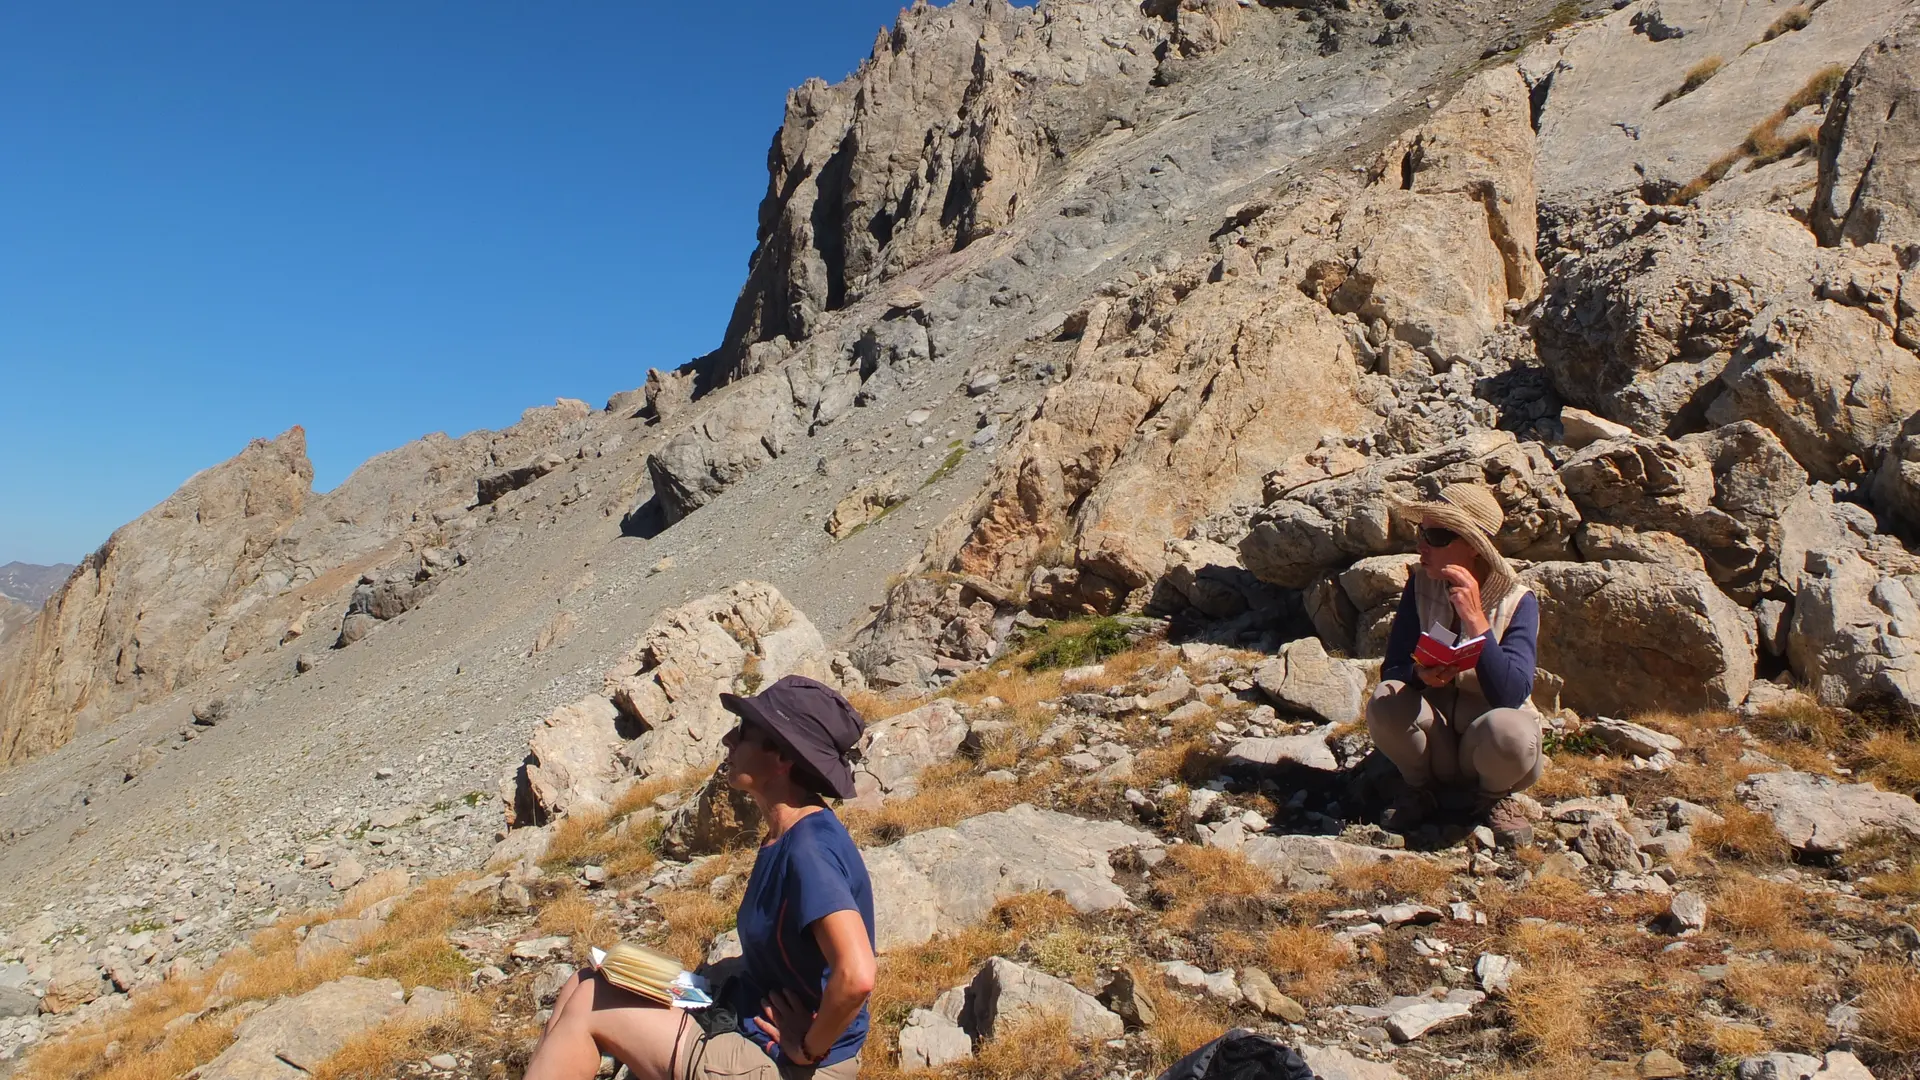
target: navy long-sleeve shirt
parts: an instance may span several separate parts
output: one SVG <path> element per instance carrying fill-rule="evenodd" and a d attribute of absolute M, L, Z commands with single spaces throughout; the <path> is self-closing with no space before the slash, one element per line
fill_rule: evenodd
<path fill-rule="evenodd" d="M 1503 638 L 1488 641 L 1475 666 L 1482 693 L 1494 708 L 1518 708 L 1529 698 L 1535 674 L 1539 611 L 1536 599 L 1530 592 L 1521 598 Z M 1416 595 L 1417 580 L 1410 576 L 1390 630 L 1381 678 L 1411 682 L 1415 681 L 1413 653 L 1423 628 L 1419 624 Z"/>

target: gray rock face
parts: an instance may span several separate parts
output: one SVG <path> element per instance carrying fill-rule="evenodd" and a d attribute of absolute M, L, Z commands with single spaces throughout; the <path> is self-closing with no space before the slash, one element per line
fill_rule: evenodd
<path fill-rule="evenodd" d="M 1755 672 L 1757 636 L 1751 615 L 1736 605 L 1704 575 L 1685 570 L 1628 562 L 1578 563 L 1552 562 L 1535 565 L 1521 576 L 1538 598 L 1541 614 L 1538 660 L 1541 667 L 1566 675 L 1563 701 L 1575 708 L 1605 713 L 1629 713 L 1666 709 L 1730 708 L 1744 699 Z"/>
<path fill-rule="evenodd" d="M 1389 1065 L 1360 1058 L 1340 1047 L 1318 1047 L 1311 1045 L 1301 1045 L 1298 1050 L 1316 1076 L 1324 1080 L 1406 1080 L 1405 1075 Z"/>
<path fill-rule="evenodd" d="M 392 979 L 374 980 L 351 976 L 323 985 L 294 998 L 278 1001 L 240 1024 L 234 1043 L 198 1072 L 202 1080 L 298 1080 L 347 1043 L 352 1037 L 403 1010 L 400 984 Z"/>
<path fill-rule="evenodd" d="M 917 791 L 917 777 L 928 766 L 952 759 L 969 733 L 967 721 L 948 699 L 939 699 L 924 706 L 869 725 L 856 748 L 856 804 L 871 804 L 887 798 L 909 796 Z"/>
<path fill-rule="evenodd" d="M 1269 836 L 1265 835 L 1247 836 L 1241 830 L 1217 830 L 1209 844 L 1240 851 L 1250 861 L 1268 871 L 1281 886 L 1296 889 L 1322 888 L 1330 883 L 1330 873 L 1338 867 L 1417 857 L 1403 851 L 1365 847 L 1322 836 L 1292 835 Z"/>
<path fill-rule="evenodd" d="M 914 1008 L 897 1036 L 902 1064 L 910 1068 L 935 1068 L 969 1057 L 973 1051 L 972 1039 L 960 1025 L 930 1010 Z"/>
<path fill-rule="evenodd" d="M 1810 223 L 1825 245 L 1884 243 L 1907 249 L 1920 242 L 1920 140 L 1911 123 L 1901 123 L 1899 118 L 1911 119 L 1920 107 L 1920 18 L 1913 17 L 1865 50 L 1848 72 L 1821 127 L 1819 183 Z"/>
<path fill-rule="evenodd" d="M 1769 814 L 1779 834 L 1796 849 L 1816 853 L 1843 852 L 1851 842 L 1877 831 L 1897 831 L 1920 839 L 1920 805 L 1908 796 L 1882 791 L 1868 783 L 1847 784 L 1825 777 L 1795 771 L 1758 774 L 1739 784 L 1737 796 L 1751 809 Z"/>
<path fill-rule="evenodd" d="M 1158 847 L 1160 842 L 1149 834 L 1115 822 L 1090 821 L 1022 804 L 1007 811 L 976 816 L 955 827 L 928 830 L 866 854 L 866 861 L 874 886 L 877 943 L 881 951 L 924 942 L 938 933 L 977 923 L 1000 898 L 1030 890 L 1060 890 L 1078 911 L 1096 911 L 1129 905 L 1124 893 L 1114 882 L 1109 855 L 1126 847 Z"/>
<path fill-rule="evenodd" d="M 1104 1040 L 1122 1037 L 1125 1028 L 1121 1018 L 1101 1005 L 1096 999 L 1063 980 L 996 956 L 980 970 L 968 992 L 970 1010 L 963 1025 L 990 1039 L 1002 1024 L 1027 1020 L 1051 1020 L 1064 1023 L 1075 1040 Z"/>
<path fill-rule="evenodd" d="M 1359 718 L 1368 679 L 1368 665 L 1361 662 L 1332 658 L 1318 638 L 1304 638 L 1285 644 L 1277 657 L 1256 669 L 1254 676 L 1257 685 L 1279 709 L 1292 714 L 1303 714 L 1331 723 L 1344 723 Z"/>
<path fill-rule="evenodd" d="M 1228 753 L 1226 766 L 1229 770 L 1297 766 L 1329 772 L 1338 771 L 1339 763 L 1328 744 L 1334 726 L 1328 725 L 1307 734 L 1281 737 L 1243 739 L 1233 745 Z"/>
<path fill-rule="evenodd" d="M 1538 444 L 1517 444 L 1510 433 L 1489 431 L 1470 435 L 1425 454 L 1381 461 L 1347 475 L 1314 482 L 1283 492 L 1269 492 L 1269 505 L 1254 515 L 1251 528 L 1239 547 L 1245 566 L 1263 580 L 1288 588 L 1303 588 L 1363 557 L 1403 553 L 1411 544 L 1411 535 L 1396 535 L 1388 511 L 1393 500 L 1415 501 L 1431 498 L 1449 482 L 1480 481 L 1494 488 L 1507 514 L 1507 524 L 1496 541 L 1504 554 L 1532 558 L 1564 557 L 1570 550 L 1570 537 L 1581 518 Z"/>
<path fill-rule="evenodd" d="M 1797 596 L 1787 634 L 1787 654 L 1793 669 L 1819 703 L 1840 706 L 1877 703 L 1908 709 L 1920 708 L 1920 606 L 1902 580 L 1884 576 L 1860 557 L 1844 553 L 1831 557 L 1815 555 Z"/>

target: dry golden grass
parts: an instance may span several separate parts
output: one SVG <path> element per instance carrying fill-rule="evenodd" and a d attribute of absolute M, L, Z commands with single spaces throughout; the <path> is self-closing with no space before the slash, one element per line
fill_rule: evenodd
<path fill-rule="evenodd" d="M 1596 795 L 1611 790 L 1612 784 L 1629 771 L 1629 764 L 1621 759 L 1563 752 L 1551 758 L 1540 779 L 1529 793 L 1543 799 L 1552 800 Z"/>
<path fill-rule="evenodd" d="M 1179 845 L 1169 849 L 1166 863 L 1154 874 L 1154 890 L 1164 906 L 1161 922 L 1170 928 L 1191 929 L 1210 903 L 1220 898 L 1269 896 L 1275 889 L 1273 877 L 1237 851 L 1193 845 Z"/>
<path fill-rule="evenodd" d="M 892 1080 L 902 1075 L 895 1052 L 897 1032 L 912 1008 L 928 1006 L 938 994 L 969 979 L 988 957 L 1015 952 L 1023 942 L 1071 924 L 1076 914 L 1065 900 L 1049 894 L 1034 893 L 1006 898 L 979 924 L 915 947 L 895 949 L 880 958 L 875 987 L 868 1004 L 873 1025 L 869 1052 L 863 1056 L 862 1075 L 872 1080 Z"/>
<path fill-rule="evenodd" d="M 619 935 L 613 923 L 577 888 L 568 886 L 561 894 L 541 907 L 535 924 L 543 934 L 570 936 L 573 940 L 572 947 L 577 962 L 586 960 L 588 946 L 607 948 L 619 940 Z"/>
<path fill-rule="evenodd" d="M 1053 1080 L 1071 1071 L 1083 1062 L 1084 1054 L 1071 1037 L 1065 1018 L 1043 1015 L 1025 1018 L 1008 1024 L 996 1031 L 995 1037 L 985 1041 L 977 1048 L 975 1055 L 961 1066 L 961 1074 L 973 1080 Z"/>
<path fill-rule="evenodd" d="M 1903 732 L 1879 732 L 1870 737 L 1858 750 L 1856 764 L 1871 778 L 1887 789 L 1907 793 L 1920 792 L 1920 743 Z"/>
<path fill-rule="evenodd" d="M 548 869 L 575 866 L 590 862 L 597 853 L 610 820 L 610 815 L 604 812 L 583 811 L 561 818 L 553 827 L 546 852 L 540 859 L 541 866 Z"/>
<path fill-rule="evenodd" d="M 312 1073 L 314 1080 L 377 1080 L 396 1075 L 400 1063 L 418 1060 L 456 1046 L 478 1042 L 487 1034 L 498 1003 L 470 994 L 457 994 L 451 1011 L 433 1020 L 399 1019 L 386 1022 L 356 1036 L 332 1056 L 320 1063 Z"/>
<path fill-rule="evenodd" d="M 1808 126 L 1784 135 L 1779 131 L 1792 114 L 1811 105 L 1828 101 L 1844 76 L 1846 70 L 1838 65 L 1829 65 L 1816 73 L 1778 109 L 1754 127 L 1743 142 L 1714 161 L 1708 168 L 1678 191 L 1669 201 L 1678 204 L 1689 203 L 1726 175 L 1742 159 L 1752 157 L 1756 168 L 1812 147 L 1817 139 L 1817 128 Z"/>
<path fill-rule="evenodd" d="M 1874 874 L 1858 883 L 1861 894 L 1873 899 L 1896 899 L 1909 900 L 1920 899 L 1920 862 L 1908 861 L 1891 872 Z"/>
<path fill-rule="evenodd" d="M 1146 1032 L 1153 1045 L 1153 1069 L 1160 1070 L 1220 1035 L 1227 1028 L 1227 1017 L 1213 1002 L 1191 997 L 1177 990 L 1162 976 L 1143 965 L 1130 965 L 1129 970 L 1137 987 L 1149 988 L 1155 1015 Z"/>
<path fill-rule="evenodd" d="M 1827 951 L 1831 945 L 1823 935 L 1802 927 L 1813 912 L 1812 898 L 1795 886 L 1765 880 L 1742 874 L 1734 874 L 1721 881 L 1711 909 L 1716 925 L 1729 932 L 1745 945 L 1768 948 L 1787 955 L 1811 955 Z"/>
<path fill-rule="evenodd" d="M 633 828 L 624 820 L 633 813 L 651 805 L 659 796 L 674 792 L 689 792 L 706 781 L 708 773 L 691 771 L 677 775 L 650 779 L 630 786 L 607 812 L 585 812 L 569 815 L 557 821 L 540 864 L 547 869 L 565 869 L 592 863 L 603 865 L 615 876 L 644 872 L 657 860 L 653 848 L 662 827 L 658 819 Z"/>
<path fill-rule="evenodd" d="M 840 815 L 850 834 L 862 845 L 882 845 L 918 832 L 955 825 L 969 817 L 1000 810 L 1041 797 L 1054 772 L 1048 768 L 1036 768 L 1015 784 L 986 780 L 974 763 L 958 759 L 932 766 L 919 775 L 917 793 L 907 798 L 892 799 L 877 807 L 845 810 Z"/>
<path fill-rule="evenodd" d="M 1764 1029 L 1752 1024 L 1726 1022 L 1712 1018 L 1704 1018 L 1695 1026 L 1693 1040 L 1709 1045 L 1721 1059 L 1738 1059 L 1762 1053 L 1772 1048 L 1773 1042 Z"/>
<path fill-rule="evenodd" d="M 848 701 L 867 723 L 873 723 L 899 715 L 925 704 L 930 699 L 926 696 L 891 696 L 860 688 L 846 695 Z"/>
<path fill-rule="evenodd" d="M 97 1077 L 106 1080 L 171 1080 L 218 1055 L 231 1041 L 236 1019 L 221 1014 L 201 1018 L 169 1034 L 164 1031 L 165 1023 L 199 1009 L 209 984 L 204 980 L 170 983 L 134 994 L 130 1009 L 105 1024 L 90 1024 L 64 1037 L 37 1045 L 18 1075 L 19 1080 L 80 1080 Z M 106 1059 L 107 1046 L 117 1041 L 121 1052 L 113 1063 Z"/>
<path fill-rule="evenodd" d="M 733 927 L 751 860 L 750 853 L 734 852 L 711 859 L 694 871 L 690 888 L 671 890 L 658 897 L 656 903 L 668 923 L 668 934 L 659 947 L 691 968 L 703 961 L 714 936 Z M 714 880 L 726 873 L 734 874 L 733 884 L 720 896 L 713 895 L 710 886 Z"/>
<path fill-rule="evenodd" d="M 1823 750 L 1837 748 L 1846 739 L 1846 722 L 1840 714 L 1807 699 L 1796 699 L 1788 703 L 1772 706 L 1762 711 L 1748 721 L 1748 728 L 1763 738 L 1778 742 L 1804 742 Z"/>
<path fill-rule="evenodd" d="M 1452 875 L 1451 870 L 1437 862 L 1428 859 L 1408 858 L 1344 864 L 1333 869 L 1329 875 L 1334 887 L 1354 897 L 1370 897 L 1375 891 L 1384 889 L 1394 898 L 1419 899 L 1432 901 L 1445 900 Z"/>
<path fill-rule="evenodd" d="M 1591 967 L 1562 959 L 1526 964 L 1514 976 L 1505 999 L 1513 1035 L 1530 1054 L 1551 1063 L 1569 1063 L 1583 1051 L 1592 1037 L 1594 985 Z"/>
<path fill-rule="evenodd" d="M 1310 1004 L 1330 1000 L 1351 958 L 1348 950 L 1327 930 L 1306 926 L 1289 926 L 1276 929 L 1267 937 L 1265 958 L 1269 973 L 1281 981 L 1281 988 L 1292 997 Z"/>
<path fill-rule="evenodd" d="M 1680 86 L 1664 95 L 1656 105 L 1656 109 L 1696 90 L 1707 82 L 1726 65 L 1723 56 L 1716 54 L 1705 58 L 1687 71 Z"/>
<path fill-rule="evenodd" d="M 1736 804 L 1722 806 L 1720 812 L 1724 820 L 1718 824 L 1705 824 L 1695 827 L 1695 839 L 1700 845 L 1716 854 L 1750 863 L 1776 863 L 1785 861 L 1791 853 L 1790 847 L 1776 829 L 1770 816 L 1750 810 Z"/>
<path fill-rule="evenodd" d="M 1854 974 L 1862 990 L 1857 1003 L 1862 1012 L 1862 1032 L 1893 1054 L 1920 1055 L 1920 970 L 1909 967 L 1883 963 L 1862 964 Z"/>
<path fill-rule="evenodd" d="M 1803 29 L 1811 22 L 1811 9 L 1805 5 L 1794 5 L 1779 15 L 1763 34 L 1762 41 L 1769 41 L 1789 33 Z"/>

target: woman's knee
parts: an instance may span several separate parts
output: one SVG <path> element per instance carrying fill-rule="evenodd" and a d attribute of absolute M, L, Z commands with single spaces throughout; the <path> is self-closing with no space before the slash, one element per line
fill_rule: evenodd
<path fill-rule="evenodd" d="M 1378 685 L 1368 700 L 1365 710 L 1366 723 L 1377 739 L 1381 731 L 1395 732 L 1406 731 L 1416 726 L 1419 718 L 1421 699 L 1419 694 L 1408 692 L 1406 683 L 1398 680 L 1385 680 Z"/>
<path fill-rule="evenodd" d="M 1463 755 L 1483 778 L 1512 783 L 1539 771 L 1541 738 L 1539 719 L 1531 713 L 1517 709 L 1494 709 L 1475 719 L 1463 737 Z"/>

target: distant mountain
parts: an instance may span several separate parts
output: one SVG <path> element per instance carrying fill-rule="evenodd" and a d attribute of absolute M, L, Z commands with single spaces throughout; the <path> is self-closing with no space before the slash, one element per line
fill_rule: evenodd
<path fill-rule="evenodd" d="M 75 568 L 73 564 L 38 565 L 14 561 L 0 567 L 0 595 L 19 601 L 36 610 L 65 582 Z"/>
<path fill-rule="evenodd" d="M 4 641 L 17 630 L 31 621 L 37 613 L 36 608 L 7 596 L 0 596 L 0 641 Z"/>

